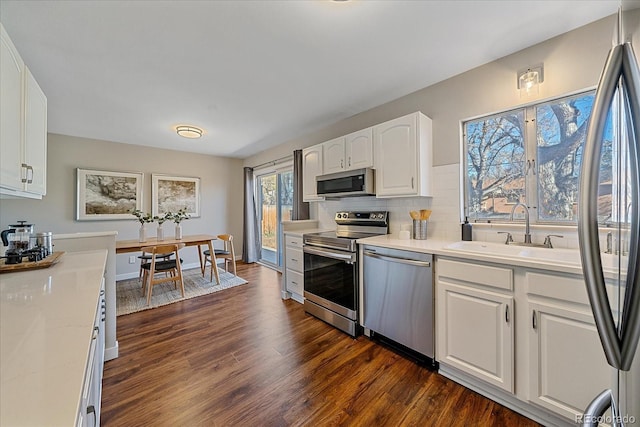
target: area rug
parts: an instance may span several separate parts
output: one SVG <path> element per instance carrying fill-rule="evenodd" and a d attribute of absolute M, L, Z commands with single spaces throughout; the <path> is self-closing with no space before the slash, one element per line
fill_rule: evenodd
<path fill-rule="evenodd" d="M 215 281 L 209 282 L 210 276 L 208 270 L 203 278 L 200 269 L 183 270 L 183 280 L 185 288 L 185 297 L 182 297 L 180 289 L 174 289 L 174 283 L 165 283 L 154 286 L 152 294 L 151 303 L 147 306 L 147 299 L 143 292 L 141 281 L 136 278 L 116 282 L 116 314 L 119 316 L 157 307 L 219 291 L 247 283 L 245 279 L 223 271 L 219 271 L 220 282 L 219 286 Z"/>

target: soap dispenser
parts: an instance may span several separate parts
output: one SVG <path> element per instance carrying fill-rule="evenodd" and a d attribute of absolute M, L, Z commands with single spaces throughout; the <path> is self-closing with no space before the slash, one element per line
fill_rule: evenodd
<path fill-rule="evenodd" d="M 465 217 L 465 222 L 461 225 L 462 231 L 462 240 L 465 241 L 472 241 L 472 224 L 468 222 L 468 217 Z"/>

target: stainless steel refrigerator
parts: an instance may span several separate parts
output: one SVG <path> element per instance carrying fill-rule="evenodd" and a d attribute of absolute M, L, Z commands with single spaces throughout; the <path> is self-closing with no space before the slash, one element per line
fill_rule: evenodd
<path fill-rule="evenodd" d="M 595 426 L 600 421 L 616 426 L 625 425 L 640 425 L 640 259 L 639 255 L 640 229 L 640 75 L 637 56 L 631 43 L 633 36 L 638 37 L 640 10 L 628 7 L 634 3 L 622 1 L 617 21 L 615 44 L 609 53 L 596 93 L 583 153 L 580 187 L 578 230 L 583 273 L 592 310 L 607 361 L 612 368 L 611 388 L 601 392 L 585 410 L 582 421 L 584 426 Z M 602 224 L 602 212 L 603 198 L 599 191 L 602 186 L 600 171 L 603 160 L 602 147 L 606 139 L 612 142 L 613 159 L 609 160 L 613 177 L 607 201 L 610 206 L 610 216 L 606 219 L 610 229 L 600 246 L 599 228 Z M 615 257 L 617 268 L 603 270 L 602 256 Z"/>

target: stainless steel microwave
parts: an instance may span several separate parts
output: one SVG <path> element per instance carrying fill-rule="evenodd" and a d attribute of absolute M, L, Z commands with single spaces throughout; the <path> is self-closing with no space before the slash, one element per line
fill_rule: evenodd
<path fill-rule="evenodd" d="M 317 194 L 330 198 L 361 196 L 366 196 L 375 195 L 375 190 L 374 171 L 370 168 L 360 169 L 329 174 L 316 177 Z"/>

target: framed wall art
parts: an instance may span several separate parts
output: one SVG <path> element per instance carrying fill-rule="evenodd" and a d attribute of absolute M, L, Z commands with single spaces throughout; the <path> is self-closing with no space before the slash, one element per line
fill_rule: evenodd
<path fill-rule="evenodd" d="M 132 211 L 136 209 L 142 210 L 143 179 L 145 174 L 134 172 L 119 172 L 83 169 L 77 167 L 77 175 L 76 220 L 110 220 L 133 219 Z"/>
<path fill-rule="evenodd" d="M 176 212 L 181 209 L 186 207 L 187 213 L 192 217 L 200 217 L 200 178 L 171 176 L 166 175 L 152 174 L 152 215 L 162 215 L 168 212 Z"/>

